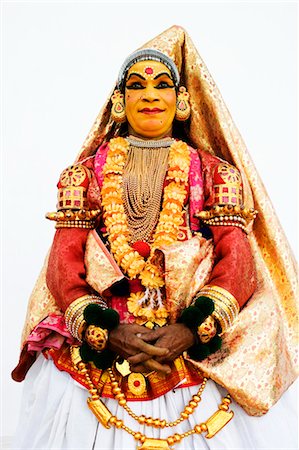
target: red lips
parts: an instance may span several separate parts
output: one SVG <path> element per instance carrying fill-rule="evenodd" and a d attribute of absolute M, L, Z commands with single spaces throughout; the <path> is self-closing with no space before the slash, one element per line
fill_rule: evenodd
<path fill-rule="evenodd" d="M 143 109 L 139 111 L 146 114 L 155 114 L 165 111 L 158 108 L 151 108 L 153 109 L 147 108 L 143 108 Z"/>

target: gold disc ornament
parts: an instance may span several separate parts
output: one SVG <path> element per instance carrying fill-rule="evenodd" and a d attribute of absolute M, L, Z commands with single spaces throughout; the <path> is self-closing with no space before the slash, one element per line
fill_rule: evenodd
<path fill-rule="evenodd" d="M 140 373 L 131 373 L 128 377 L 128 387 L 131 393 L 137 396 L 139 396 L 143 394 L 146 390 L 146 380 L 144 376 Z"/>

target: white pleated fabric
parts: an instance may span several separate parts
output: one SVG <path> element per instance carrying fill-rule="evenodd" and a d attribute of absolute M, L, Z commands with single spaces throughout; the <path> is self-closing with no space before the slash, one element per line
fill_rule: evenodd
<path fill-rule="evenodd" d="M 41 354 L 28 373 L 25 382 L 20 417 L 12 449 L 55 450 L 59 449 L 76 450 L 136 450 L 137 444 L 133 437 L 124 431 L 113 428 L 105 429 L 96 419 L 88 408 L 86 402 L 89 392 L 72 379 L 68 373 L 58 371 L 51 360 L 46 360 Z M 297 389 L 293 386 L 264 417 L 250 417 L 234 401 L 231 406 L 235 416 L 213 439 L 206 439 L 201 435 L 191 436 L 174 445 L 174 450 L 243 450 L 276 449 L 285 450 L 298 449 L 297 424 Z M 161 430 L 141 426 L 134 420 L 112 399 L 103 399 L 110 411 L 134 430 L 143 432 L 149 437 L 166 437 L 177 432 L 183 432 L 206 420 L 217 408 L 226 392 L 210 380 L 203 393 L 201 402 L 193 414 L 178 427 Z M 129 405 L 136 414 L 164 418 L 170 421 L 176 420 L 193 394 L 197 391 L 197 387 L 174 390 L 161 397 L 152 401 L 130 402 Z"/>

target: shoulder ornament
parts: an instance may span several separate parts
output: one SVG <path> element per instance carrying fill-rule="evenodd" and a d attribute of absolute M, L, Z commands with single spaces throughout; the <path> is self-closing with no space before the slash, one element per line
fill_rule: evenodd
<path fill-rule="evenodd" d="M 91 173 L 88 168 L 81 164 L 77 164 L 69 166 L 61 174 L 57 185 L 58 191 L 57 212 L 49 213 L 45 214 L 47 219 L 56 221 L 56 228 L 86 228 L 91 229 L 95 228 L 96 219 L 100 212 L 100 210 L 89 210 L 87 196 L 88 189 L 91 178 Z"/>
<path fill-rule="evenodd" d="M 212 226 L 232 226 L 240 228 L 247 234 L 247 225 L 253 220 L 254 220 L 258 212 L 253 208 L 245 208 L 243 202 L 243 190 L 241 174 L 237 168 L 226 162 L 222 162 L 215 167 L 213 175 L 213 185 L 214 205 L 210 208 L 206 210 L 198 212 L 195 216 L 201 220 L 205 225 Z"/>
<path fill-rule="evenodd" d="M 239 206 L 243 205 L 243 197 L 242 193 L 243 189 L 242 185 L 242 181 L 240 173 L 235 167 L 225 162 L 220 164 L 215 168 L 213 180 L 213 186 L 214 192 L 215 204 L 220 205 L 227 205 L 227 204 Z"/>

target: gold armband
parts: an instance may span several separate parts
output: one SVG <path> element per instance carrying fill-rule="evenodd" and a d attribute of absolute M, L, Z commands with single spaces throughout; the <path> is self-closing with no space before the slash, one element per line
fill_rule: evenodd
<path fill-rule="evenodd" d="M 196 214 L 196 218 L 197 217 L 203 220 L 207 220 L 219 218 L 226 220 L 225 216 L 229 216 L 238 218 L 243 223 L 248 223 L 255 218 L 258 213 L 254 208 L 246 208 L 241 206 L 225 205 L 221 206 L 217 205 L 208 210 L 202 211 Z"/>
<path fill-rule="evenodd" d="M 199 295 L 207 296 L 213 300 L 215 308 L 213 314 L 212 312 L 212 317 L 217 321 L 221 328 L 221 334 L 227 331 L 232 325 L 234 321 L 237 317 L 239 313 L 240 308 L 238 303 L 234 296 L 224 289 L 218 286 L 214 286 L 207 285 L 200 290 Z"/>
<path fill-rule="evenodd" d="M 100 213 L 100 210 L 92 210 L 88 211 L 82 210 L 75 211 L 69 210 L 64 211 L 60 211 L 46 214 L 47 219 L 56 221 L 56 228 L 82 228 L 95 229 L 96 219 Z"/>
<path fill-rule="evenodd" d="M 107 305 L 105 301 L 98 296 L 94 295 L 86 295 L 77 299 L 71 303 L 65 312 L 65 319 L 66 325 L 71 335 L 81 342 L 84 333 L 86 329 L 86 323 L 83 316 L 84 310 L 88 305 L 93 303 L 97 304 L 106 309 Z"/>
<path fill-rule="evenodd" d="M 233 166 L 226 162 L 224 162 L 217 165 L 214 171 L 213 175 L 213 179 L 214 201 L 215 205 L 228 205 L 241 206 L 243 203 L 243 190 L 241 174 L 237 168 Z"/>
<path fill-rule="evenodd" d="M 46 216 L 47 219 L 56 221 L 56 228 L 84 228 L 91 229 L 95 228 L 96 220 L 100 213 L 100 210 L 88 210 L 87 194 L 89 183 L 91 178 L 91 174 L 88 168 L 80 164 L 76 164 L 69 167 L 62 172 L 58 184 L 58 193 L 57 212 L 47 213 Z"/>
<path fill-rule="evenodd" d="M 211 226 L 234 226 L 240 228 L 248 234 L 247 228 L 246 228 L 250 221 L 254 220 L 258 212 L 252 208 L 248 209 L 241 206 L 225 205 L 221 206 L 217 205 L 208 210 L 202 211 L 194 215 L 197 217 L 205 224 Z"/>
<path fill-rule="evenodd" d="M 243 189 L 241 175 L 237 168 L 227 163 L 221 163 L 216 166 L 213 175 L 213 189 L 214 205 L 211 209 L 199 212 L 195 216 L 199 218 L 205 225 L 212 226 L 233 226 L 242 229 L 247 235 L 247 225 L 257 216 L 257 211 L 252 208 L 246 209 L 243 204 Z"/>

